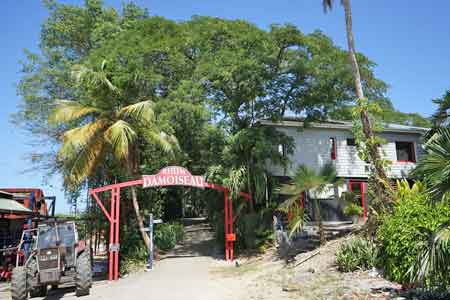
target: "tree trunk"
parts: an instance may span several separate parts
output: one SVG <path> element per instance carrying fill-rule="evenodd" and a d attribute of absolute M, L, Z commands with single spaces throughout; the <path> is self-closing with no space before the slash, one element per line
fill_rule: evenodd
<path fill-rule="evenodd" d="M 314 199 L 314 214 L 317 219 L 318 226 L 319 232 L 320 245 L 326 244 L 325 243 L 326 241 L 324 231 L 322 220 L 320 204 L 320 199 Z"/>
<path fill-rule="evenodd" d="M 364 98 L 364 94 L 361 81 L 361 77 L 358 63 L 357 61 L 352 28 L 352 15 L 350 3 L 350 0 L 343 0 L 342 2 L 345 10 L 346 28 L 349 56 L 351 63 L 356 93 L 358 100 Z M 378 150 L 378 145 L 372 144 L 368 150 L 370 158 L 373 162 L 375 169 L 376 180 L 375 183 L 375 188 L 378 195 L 385 195 L 385 183 L 388 180 L 384 169 L 379 162 L 382 159 Z M 363 109 L 360 115 L 364 135 L 366 140 L 373 139 L 374 135 L 373 130 L 368 111 Z"/>
<path fill-rule="evenodd" d="M 132 198 L 132 202 L 139 229 L 142 238 L 147 248 L 150 249 L 150 239 L 148 235 L 144 230 L 145 226 L 144 225 L 144 220 L 141 214 L 137 194 L 137 190 L 136 186 L 132 186 L 131 189 Z M 131 154 L 129 158 L 128 171 L 130 177 L 135 178 L 141 175 L 139 173 L 138 153 L 135 145 Z"/>
<path fill-rule="evenodd" d="M 144 230 L 145 227 L 143 218 L 140 213 L 140 209 L 137 197 L 137 190 L 135 186 L 132 186 L 131 189 L 133 206 L 138 224 L 139 229 L 143 240 L 147 248 L 150 249 L 150 239 L 146 232 Z"/>

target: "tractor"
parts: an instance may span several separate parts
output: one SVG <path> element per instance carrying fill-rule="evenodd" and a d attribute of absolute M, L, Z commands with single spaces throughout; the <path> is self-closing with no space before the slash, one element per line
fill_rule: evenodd
<path fill-rule="evenodd" d="M 72 221 L 48 221 L 40 225 L 35 229 L 24 231 L 20 244 L 19 249 L 28 248 L 30 253 L 26 257 L 26 261 L 21 266 L 19 254 L 17 258 L 16 266 L 13 270 L 11 278 L 11 292 L 13 300 L 24 300 L 28 299 L 28 294 L 31 297 L 46 297 L 48 285 L 55 289 L 60 285 L 68 283 L 75 283 L 76 297 L 88 295 L 92 284 L 92 274 L 90 252 L 84 241 L 79 241 L 75 223 Z M 27 244 L 29 247 L 22 247 Z"/>

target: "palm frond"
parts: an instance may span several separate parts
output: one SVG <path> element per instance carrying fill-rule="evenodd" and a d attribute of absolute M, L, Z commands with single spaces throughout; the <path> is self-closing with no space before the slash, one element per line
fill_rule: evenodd
<path fill-rule="evenodd" d="M 91 142 L 94 138 L 98 137 L 99 133 L 107 126 L 108 122 L 104 119 L 100 119 L 96 121 L 88 123 L 82 126 L 66 131 L 63 136 L 63 143 L 58 154 L 62 157 L 69 157 L 73 155 L 79 151 L 83 147 Z"/>
<path fill-rule="evenodd" d="M 298 206 L 295 206 L 291 211 L 291 212 L 293 216 L 292 220 L 289 223 L 289 235 L 288 233 L 289 238 L 291 238 L 297 233 L 303 230 L 303 228 L 306 222 L 309 221 L 307 216 L 304 211 L 304 209 Z"/>
<path fill-rule="evenodd" d="M 69 122 L 75 121 L 81 118 L 92 114 L 101 112 L 102 111 L 94 107 L 85 105 L 76 101 L 64 100 L 60 100 L 56 102 L 56 106 L 49 116 L 49 124 L 60 125 Z"/>
<path fill-rule="evenodd" d="M 106 66 L 107 64 L 105 60 L 102 63 L 99 71 L 97 71 L 80 64 L 73 67 L 72 74 L 75 80 L 79 84 L 85 82 L 96 87 L 105 86 L 111 91 L 116 94 L 120 94 L 120 91 L 109 79 L 106 72 Z"/>
<path fill-rule="evenodd" d="M 147 101 L 143 101 L 133 104 L 129 105 L 121 109 L 119 113 L 121 116 L 130 118 L 137 122 L 141 122 L 143 121 L 149 123 L 154 120 L 154 112 L 153 107 L 154 105 L 152 101 L 146 100 Z"/>
<path fill-rule="evenodd" d="M 436 126 L 440 127 L 441 126 L 445 126 L 450 124 L 450 90 L 448 91 L 446 91 L 446 92 L 442 98 L 434 99 L 432 102 L 439 106 L 438 107 L 437 111 L 432 115 L 432 120 L 435 125 Z"/>
<path fill-rule="evenodd" d="M 412 266 L 408 271 L 410 275 L 412 282 L 426 282 L 426 279 L 433 279 L 433 277 L 438 277 L 443 274 L 445 275 L 449 273 L 450 259 L 450 253 L 449 249 L 450 243 L 450 222 L 442 225 L 431 236 L 427 245 L 423 249 Z"/>
<path fill-rule="evenodd" d="M 165 153 L 172 154 L 175 152 L 173 151 L 178 149 L 179 145 L 178 141 L 175 136 L 171 135 L 168 134 L 162 131 L 157 131 L 150 129 L 148 129 L 144 134 L 144 136 L 148 142 L 149 142 L 162 149 Z"/>
<path fill-rule="evenodd" d="M 69 187 L 73 187 L 78 185 L 87 177 L 91 174 L 98 163 L 101 157 L 105 147 L 104 139 L 92 139 L 89 143 L 85 145 L 75 154 L 70 157 L 66 157 L 64 162 L 66 165 L 67 170 L 67 174 L 64 179 L 66 183 Z"/>
<path fill-rule="evenodd" d="M 450 129 L 446 128 L 442 128 L 436 132 L 434 136 L 426 143 L 426 154 L 422 156 L 422 157 L 413 173 L 417 177 L 422 177 L 426 183 L 429 191 L 432 195 L 434 201 L 439 201 L 446 197 L 446 195 L 450 194 L 450 164 L 448 163 L 450 160 Z"/>
<path fill-rule="evenodd" d="M 238 194 L 243 188 L 245 184 L 245 182 L 247 170 L 245 167 L 241 167 L 237 168 L 232 168 L 224 182 L 229 189 L 231 193 L 230 197 L 236 199 Z"/>
<path fill-rule="evenodd" d="M 105 137 L 111 146 L 117 158 L 122 159 L 127 159 L 129 155 L 131 145 L 135 140 L 137 136 L 130 124 L 122 120 L 118 120 L 105 131 Z"/>

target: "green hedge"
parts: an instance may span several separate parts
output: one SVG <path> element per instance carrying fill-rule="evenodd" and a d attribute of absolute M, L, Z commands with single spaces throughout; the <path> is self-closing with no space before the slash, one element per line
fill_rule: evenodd
<path fill-rule="evenodd" d="M 385 217 L 377 232 L 377 238 L 381 245 L 381 249 L 386 275 L 389 279 L 402 283 L 407 283 L 411 280 L 408 271 L 425 245 L 429 237 L 429 232 L 433 232 L 442 224 L 450 221 L 450 205 L 446 203 L 431 204 L 425 189 L 420 183 L 416 184 L 413 188 L 409 188 L 405 182 L 398 185 L 398 189 L 395 208 L 393 214 Z"/>
<path fill-rule="evenodd" d="M 173 249 L 177 243 L 183 240 L 185 234 L 183 225 L 179 223 L 168 223 L 166 224 L 159 224 L 155 226 L 154 239 L 156 247 L 161 250 L 166 251 Z"/>

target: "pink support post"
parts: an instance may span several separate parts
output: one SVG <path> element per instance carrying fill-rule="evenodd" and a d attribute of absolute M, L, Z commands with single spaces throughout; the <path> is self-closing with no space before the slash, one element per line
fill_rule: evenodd
<path fill-rule="evenodd" d="M 229 198 L 229 234 L 233 234 L 233 203 L 232 198 Z M 234 257 L 234 241 L 230 240 L 228 241 L 229 245 L 229 259 L 232 261 Z"/>
<path fill-rule="evenodd" d="M 229 247 L 228 238 L 229 230 L 228 232 L 229 227 L 228 225 L 229 219 L 228 212 L 229 208 L 228 203 L 228 192 L 226 189 L 224 192 L 224 215 L 225 219 L 224 223 L 225 229 L 225 259 L 228 260 L 229 260 Z"/>
<path fill-rule="evenodd" d="M 110 215 L 112 220 L 110 223 L 110 230 L 109 251 L 109 271 L 108 280 L 111 281 L 113 280 L 113 263 L 114 255 L 112 247 L 114 244 L 114 238 L 115 218 L 115 189 L 111 189 L 111 210 Z"/>
<path fill-rule="evenodd" d="M 119 187 L 117 188 L 116 189 L 116 205 L 115 210 L 116 214 L 115 219 L 115 243 L 117 248 L 115 249 L 114 256 L 114 268 L 115 272 L 114 276 L 114 280 L 118 280 L 119 259 L 119 248 L 120 250 L 119 237 L 120 211 L 120 187 Z"/>

